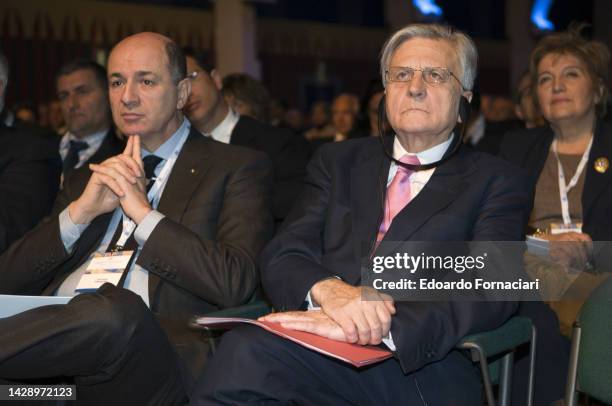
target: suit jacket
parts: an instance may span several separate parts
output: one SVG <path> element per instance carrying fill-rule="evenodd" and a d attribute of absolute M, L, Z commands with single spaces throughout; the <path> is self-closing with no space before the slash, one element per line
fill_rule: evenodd
<path fill-rule="evenodd" d="M 231 134 L 230 144 L 243 146 L 264 152 L 270 157 L 274 166 L 274 180 L 273 213 L 276 221 L 280 222 L 284 219 L 301 189 L 306 166 L 309 156 L 309 147 L 305 141 L 288 130 L 271 126 L 247 116 L 241 116 Z"/>
<path fill-rule="evenodd" d="M 258 152 L 223 144 L 207 139 L 192 129 L 173 169 L 158 206 L 157 210 L 166 216 L 156 227 L 143 247 L 137 263 L 149 271 L 149 300 L 151 310 L 161 317 L 186 322 L 191 316 L 246 302 L 252 295 L 259 281 L 255 259 L 272 232 L 272 221 L 269 212 L 269 196 L 271 185 L 271 169 L 267 158 Z M 15 244 L 0 259 L 0 291 L 4 293 L 27 294 L 52 294 L 69 273 L 81 265 L 98 246 L 108 226 L 112 213 L 102 215 L 93 220 L 76 243 L 72 253 L 67 253 L 60 237 L 58 214 L 82 193 L 90 175 L 88 168 L 80 168 L 64 187 L 57 200 L 53 215 Z"/>
<path fill-rule="evenodd" d="M 335 275 L 352 285 L 360 284 L 362 249 L 363 242 L 370 246 L 376 237 L 382 217 L 384 196 L 390 163 L 384 155 L 377 139 L 369 138 L 324 145 L 315 154 L 309 165 L 304 190 L 279 232 L 262 253 L 262 283 L 275 308 L 288 310 L 301 308 L 309 289 L 318 281 Z M 474 151 L 462 146 L 456 155 L 437 169 L 425 187 L 394 219 L 385 237 L 385 241 L 445 241 L 492 240 L 510 241 L 522 239 L 523 224 L 530 209 L 528 190 L 524 178 L 500 159 Z M 424 379 L 440 387 L 453 381 L 453 374 L 473 373 L 471 363 L 462 357 L 448 356 L 459 340 L 467 334 L 492 329 L 504 322 L 516 309 L 516 303 L 448 302 L 396 302 L 397 313 L 393 318 L 391 332 L 397 350 L 396 355 L 404 372 L 412 373 L 427 365 L 437 371 L 429 376 L 427 367 L 417 373 L 425 373 Z"/>
<path fill-rule="evenodd" d="M 6 126 L 3 119 L 0 123 L 0 254 L 4 251 L 15 241 L 35 226 L 50 212 L 58 190 L 61 170 L 61 160 L 52 140 L 43 135 L 41 129 L 18 123 L 10 127 Z"/>
<path fill-rule="evenodd" d="M 583 232 L 589 234 L 594 241 L 612 241 L 612 168 L 602 173 L 596 172 L 594 165 L 595 161 L 600 158 L 606 158 L 608 162 L 612 161 L 612 125 L 603 121 L 597 121 L 593 142 L 585 172 L 585 181 L 582 195 L 583 217 Z M 500 149 L 500 155 L 525 170 L 528 174 L 533 194 L 550 149 L 554 134 L 550 127 L 540 127 L 532 129 L 511 132 L 506 135 Z"/>

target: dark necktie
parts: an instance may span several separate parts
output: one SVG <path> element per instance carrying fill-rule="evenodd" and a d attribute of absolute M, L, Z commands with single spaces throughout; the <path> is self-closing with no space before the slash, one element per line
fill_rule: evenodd
<path fill-rule="evenodd" d="M 74 170 L 79 161 L 79 152 L 88 148 L 89 146 L 85 141 L 79 141 L 71 140 L 70 143 L 69 149 L 63 162 L 63 173 L 64 177 L 65 177 Z"/>
<path fill-rule="evenodd" d="M 154 177 L 156 168 L 163 159 L 155 155 L 149 155 L 143 158 L 143 164 L 146 178 L 148 183 L 147 186 L 147 193 L 154 183 L 153 177 Z M 116 230 L 107 249 L 107 252 L 111 251 L 115 248 L 117 242 L 121 235 L 123 222 L 120 220 Z M 132 234 L 125 243 L 122 250 L 133 250 L 137 248 L 137 244 Z"/>

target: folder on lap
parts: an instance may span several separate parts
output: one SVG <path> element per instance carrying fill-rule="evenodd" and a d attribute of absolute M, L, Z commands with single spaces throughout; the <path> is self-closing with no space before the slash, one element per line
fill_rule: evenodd
<path fill-rule="evenodd" d="M 392 352 L 373 346 L 365 346 L 337 341 L 306 332 L 286 329 L 277 323 L 238 318 L 196 317 L 192 325 L 199 328 L 222 329 L 230 329 L 241 324 L 249 324 L 257 326 L 279 336 L 292 341 L 306 348 L 351 364 L 356 367 L 361 367 L 377 363 L 392 357 Z"/>

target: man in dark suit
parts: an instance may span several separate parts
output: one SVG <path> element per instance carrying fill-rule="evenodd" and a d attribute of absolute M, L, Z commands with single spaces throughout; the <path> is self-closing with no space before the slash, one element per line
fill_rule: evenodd
<path fill-rule="evenodd" d="M 9 74 L 8 62 L 5 56 L 0 52 L 0 240 L 0 253 L 6 250 L 9 245 L 35 226 L 45 216 L 49 214 L 58 190 L 61 165 L 57 152 L 52 141 L 45 137 L 42 130 L 17 121 L 9 110 L 4 107 L 4 100 Z"/>
<path fill-rule="evenodd" d="M 278 322 L 284 327 L 363 345 L 382 345 L 394 352 L 395 358 L 358 370 L 254 327 L 243 327 L 227 332 L 197 387 L 193 403 L 198 405 L 243 404 L 277 400 L 283 404 L 472 405 L 481 403 L 479 375 L 468 358 L 453 349 L 464 335 L 499 327 L 516 309 L 516 303 L 460 301 L 400 302 L 360 285 L 362 262 L 383 250 L 383 243 L 397 241 L 519 241 L 530 203 L 525 180 L 501 160 L 453 144 L 461 96 L 469 99 L 476 70 L 476 48 L 468 36 L 444 26 L 414 24 L 399 31 L 387 42 L 381 60 L 388 118 L 396 136 L 388 141 L 399 164 L 386 158 L 377 138 L 359 139 L 322 146 L 309 164 L 305 189 L 281 230 L 262 253 L 262 283 L 277 312 L 263 318 L 267 321 Z M 419 167 L 445 158 L 449 160 L 434 168 Z M 370 249 L 362 253 L 364 244 Z"/>
<path fill-rule="evenodd" d="M 77 59 L 62 66 L 56 75 L 57 96 L 60 104 L 66 125 L 67 131 L 60 139 L 58 148 L 63 162 L 63 179 L 71 175 L 74 170 L 86 166 L 90 163 L 100 163 L 110 157 L 120 153 L 124 147 L 124 143 L 116 136 L 111 124 L 111 115 L 108 97 L 108 86 L 105 69 L 95 62 L 85 59 Z"/>
<path fill-rule="evenodd" d="M 115 404 L 119 399 L 126 404 L 183 404 L 195 370 L 202 365 L 206 350 L 204 342 L 186 327 L 190 316 L 247 302 L 260 282 L 255 262 L 260 250 L 272 233 L 272 218 L 268 207 L 271 188 L 271 165 L 263 154 L 238 147 L 224 145 L 200 136 L 180 112 L 189 94 L 190 80 L 186 78 L 185 57 L 173 41 L 155 33 L 141 33 L 122 40 L 109 56 L 110 99 L 115 123 L 130 138 L 123 153 L 91 166 L 92 176 L 83 167 L 68 179 L 53 216 L 9 249 L 0 259 L 0 287 L 1 293 L 73 295 L 80 291 L 92 292 L 78 295 L 65 306 L 41 307 L 0 321 L 0 331 L 10 331 L 10 335 L 0 335 L 0 378 L 19 381 L 34 378 L 73 377 L 77 385 L 77 397 L 85 404 Z M 126 259 L 114 272 L 103 261 Z M 100 280 L 114 280 L 95 289 Z"/>
<path fill-rule="evenodd" d="M 277 128 L 247 116 L 239 115 L 228 107 L 221 92 L 222 85 L 219 73 L 213 69 L 209 71 L 204 60 L 197 55 L 188 53 L 187 60 L 187 68 L 192 81 L 192 92 L 184 111 L 188 118 L 199 132 L 220 142 L 243 146 L 264 152 L 270 157 L 274 165 L 274 175 L 275 181 L 273 203 L 273 214 L 277 223 L 281 222 L 286 216 L 301 188 L 306 164 L 309 157 L 309 148 L 304 140 L 287 129 Z"/>

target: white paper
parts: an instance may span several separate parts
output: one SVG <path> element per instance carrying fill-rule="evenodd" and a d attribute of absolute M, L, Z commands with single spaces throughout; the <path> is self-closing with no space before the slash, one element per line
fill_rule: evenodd
<path fill-rule="evenodd" d="M 9 317 L 27 310 L 47 305 L 62 304 L 66 304 L 73 297 L 51 296 L 34 296 L 12 295 L 0 295 L 0 318 Z"/>
<path fill-rule="evenodd" d="M 529 235 L 528 234 L 526 240 L 528 252 L 538 256 L 547 257 L 549 256 L 549 242 L 548 240 Z"/>

